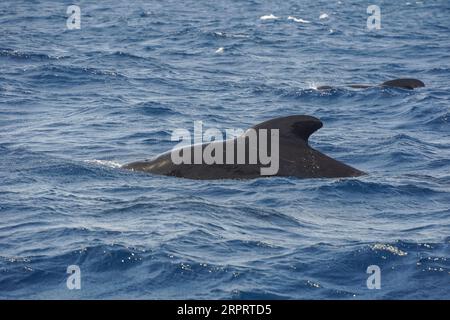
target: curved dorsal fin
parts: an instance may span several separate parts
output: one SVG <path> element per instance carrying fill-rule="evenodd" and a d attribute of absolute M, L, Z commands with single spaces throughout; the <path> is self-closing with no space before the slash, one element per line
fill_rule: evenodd
<path fill-rule="evenodd" d="M 280 139 L 302 139 L 307 145 L 309 136 L 312 134 L 323 126 L 322 122 L 318 119 L 314 117 L 305 115 L 292 115 L 294 116 L 281 117 L 266 121 L 257 125 L 251 128 L 256 130 L 263 129 L 279 129 Z"/>
<path fill-rule="evenodd" d="M 396 87 L 394 88 L 412 89 L 420 87 L 425 87 L 425 84 L 421 81 L 416 79 L 408 78 L 405 78 L 401 79 L 396 79 L 388 81 L 382 83 L 381 86 Z"/>

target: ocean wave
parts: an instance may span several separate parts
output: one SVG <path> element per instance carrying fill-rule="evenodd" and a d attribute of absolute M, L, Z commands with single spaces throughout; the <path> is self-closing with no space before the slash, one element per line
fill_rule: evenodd
<path fill-rule="evenodd" d="M 260 17 L 260 20 L 276 20 L 280 18 L 272 14 L 268 14 L 270 15 L 264 15 Z"/>
<path fill-rule="evenodd" d="M 139 113 L 148 116 L 170 116 L 181 115 L 181 114 L 170 107 L 158 102 L 150 101 L 146 101 L 148 102 L 142 102 L 134 105 L 131 107 Z"/>
<path fill-rule="evenodd" d="M 122 165 L 119 163 L 114 161 L 106 160 L 102 160 L 95 159 L 91 160 L 85 160 L 85 162 L 92 164 L 109 167 L 112 168 L 120 168 Z"/>
<path fill-rule="evenodd" d="M 57 56 L 57 57 L 46 54 L 41 53 L 29 52 L 23 52 L 18 50 L 10 49 L 1 49 L 0 47 L 0 57 L 13 58 L 13 59 L 22 60 L 31 60 L 31 61 L 35 60 L 39 61 L 54 60 L 59 60 L 65 58 L 62 56 Z"/>
<path fill-rule="evenodd" d="M 109 80 L 120 80 L 127 79 L 126 76 L 116 71 L 99 69 L 90 67 L 81 67 L 70 65 L 45 65 L 37 68 L 26 71 L 26 76 L 33 80 L 42 82 L 48 85 L 62 85 L 85 84 L 88 82 L 95 82 Z"/>
<path fill-rule="evenodd" d="M 213 32 L 206 32 L 206 35 L 211 37 L 213 39 L 221 38 L 230 39 L 250 39 L 251 37 L 251 35 L 242 33 L 232 33 L 220 31 L 215 31 Z"/>
<path fill-rule="evenodd" d="M 447 129 L 449 128 L 448 124 L 450 121 L 450 113 L 448 112 L 441 114 L 430 120 L 426 122 L 426 125 L 444 127 L 442 128 Z"/>
<path fill-rule="evenodd" d="M 311 23 L 310 21 L 302 19 L 303 18 L 298 18 L 291 16 L 290 16 L 286 19 L 291 20 L 298 23 L 308 24 Z"/>
<path fill-rule="evenodd" d="M 379 196 L 396 194 L 397 196 L 404 195 L 408 196 L 419 195 L 430 195 L 428 196 L 443 194 L 442 190 L 428 186 L 419 186 L 412 184 L 393 184 L 360 180 L 352 179 L 344 179 L 323 185 L 318 188 L 318 191 L 328 194 L 338 196 L 340 191 L 350 194 L 366 194 L 379 195 Z"/>
<path fill-rule="evenodd" d="M 408 253 L 399 249 L 393 245 L 387 244 L 378 243 L 371 246 L 372 250 L 379 251 L 385 251 L 391 254 L 399 256 L 406 256 Z"/>

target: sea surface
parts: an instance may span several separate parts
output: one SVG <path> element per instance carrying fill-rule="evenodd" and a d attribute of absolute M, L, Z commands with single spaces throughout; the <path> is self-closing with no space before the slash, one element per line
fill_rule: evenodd
<path fill-rule="evenodd" d="M 2 0 L 0 4 L 0 299 L 450 299 L 450 1 L 295 1 L 229 0 L 100 1 Z M 296 114 L 312 115 L 321 119 L 325 126 L 309 138 L 313 147 L 368 174 L 364 177 L 341 179 L 302 179 L 286 177 L 261 178 L 253 180 L 223 180 L 199 181 L 132 172 L 120 168 L 121 164 L 153 157 L 172 148 L 177 142 L 171 141 L 171 133 L 180 127 L 192 131 L 195 121 L 203 121 L 203 128 L 248 128 L 267 119 Z M 421 79 L 427 87 L 414 90 L 375 87 L 367 90 L 345 89 L 344 85 L 354 83 L 378 84 L 401 76 Z M 381 8 L 381 29 L 367 29 L 367 7 L 373 3 Z M 81 8 L 81 29 L 67 29 L 67 6 L 74 4 Z M 67 289 L 68 269 L 71 264 L 80 267 L 81 289 Z M 369 289 L 367 268 L 372 265 L 380 267 L 380 289 Z M 339 86 L 327 91 L 315 90 L 318 85 Z"/>

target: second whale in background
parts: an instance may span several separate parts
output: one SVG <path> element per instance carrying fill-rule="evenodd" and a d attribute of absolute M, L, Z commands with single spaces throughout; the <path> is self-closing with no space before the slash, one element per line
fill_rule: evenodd
<path fill-rule="evenodd" d="M 383 83 L 378 85 L 356 84 L 349 84 L 342 87 L 348 87 L 358 89 L 363 89 L 377 87 L 385 87 L 398 88 L 412 90 L 416 88 L 425 87 L 425 84 L 421 81 L 417 79 L 409 78 L 399 78 L 401 79 L 396 79 L 383 82 Z M 320 86 L 315 89 L 319 90 L 331 90 L 337 88 L 332 86 L 324 85 L 325 86 Z"/>

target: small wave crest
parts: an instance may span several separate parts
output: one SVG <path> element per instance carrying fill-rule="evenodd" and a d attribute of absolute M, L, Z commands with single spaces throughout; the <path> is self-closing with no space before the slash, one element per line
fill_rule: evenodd
<path fill-rule="evenodd" d="M 294 21 L 294 22 L 307 24 L 311 23 L 310 21 L 302 19 L 303 18 L 298 18 L 291 16 L 290 16 L 286 19 L 290 20 Z"/>
<path fill-rule="evenodd" d="M 30 52 L 26 52 L 10 49 L 0 49 L 0 57 L 4 57 L 21 60 L 58 60 L 62 58 L 63 57 L 54 57 L 46 54 L 40 53 Z"/>
<path fill-rule="evenodd" d="M 260 20 L 276 20 L 280 18 L 272 14 L 268 14 L 270 15 L 264 15 L 260 17 Z"/>
<path fill-rule="evenodd" d="M 120 168 L 122 165 L 119 163 L 114 161 L 106 160 L 102 160 L 94 159 L 92 160 L 85 160 L 86 163 L 102 166 L 113 168 Z"/>

